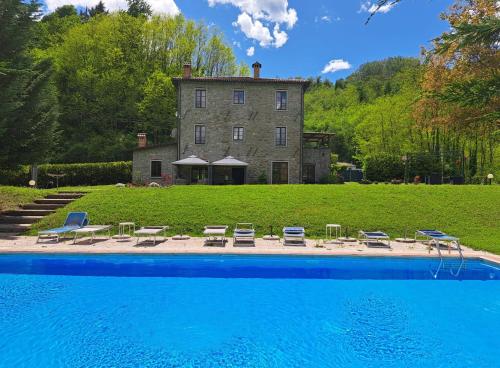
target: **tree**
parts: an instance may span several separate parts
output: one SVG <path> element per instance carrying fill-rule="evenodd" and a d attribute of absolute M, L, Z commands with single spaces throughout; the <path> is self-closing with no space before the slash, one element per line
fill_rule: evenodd
<path fill-rule="evenodd" d="M 171 131 L 175 127 L 176 121 L 175 113 L 176 111 L 176 98 L 175 89 L 170 78 L 160 71 L 155 71 L 148 79 L 145 84 L 143 91 L 143 98 L 138 104 L 138 109 L 141 120 L 141 130 L 149 134 L 155 144 L 160 143 L 166 139 Z"/>
<path fill-rule="evenodd" d="M 484 176 L 487 172 L 495 169 L 495 158 L 499 143 L 495 135 L 498 130 L 498 122 L 500 118 L 500 81 L 498 70 L 500 63 L 500 53 L 498 49 L 498 22 L 492 20 L 496 15 L 496 6 L 494 2 L 486 0 L 471 0 L 469 1 L 458 1 L 448 12 L 441 16 L 450 23 L 451 32 L 446 32 L 435 40 L 434 48 L 425 51 L 426 61 L 426 70 L 423 80 L 423 95 L 416 106 L 415 116 L 420 125 L 432 130 L 436 136 L 437 149 L 451 146 L 455 149 L 462 151 L 467 158 L 467 168 L 471 176 L 478 175 Z"/>
<path fill-rule="evenodd" d="M 202 24 L 187 20 L 182 16 L 173 17 L 155 16 L 149 18 L 132 16 L 123 11 L 105 16 L 93 17 L 89 21 L 75 25 L 64 34 L 62 43 L 50 47 L 46 54 L 54 61 L 61 110 L 60 123 L 62 136 L 58 160 L 64 162 L 126 160 L 130 159 L 137 132 L 145 130 L 158 142 L 169 136 L 174 125 L 176 95 L 169 78 L 182 75 L 183 64 L 191 60 L 194 75 L 237 75 L 248 72 L 248 66 L 237 64 L 231 49 L 224 41 L 220 33 Z"/>
<path fill-rule="evenodd" d="M 143 16 L 151 16 L 152 14 L 152 10 L 150 5 L 144 0 L 127 0 L 128 8 L 127 13 L 132 16 L 136 17 Z"/>
<path fill-rule="evenodd" d="M 0 13 L 0 63 L 0 166 L 9 167 L 31 163 L 41 163 L 48 158 L 56 136 L 55 132 L 57 125 L 58 107 L 55 89 L 52 80 L 52 68 L 49 60 L 36 61 L 28 51 L 39 11 L 37 2 L 25 3 L 19 0 L 6 0 Z"/>

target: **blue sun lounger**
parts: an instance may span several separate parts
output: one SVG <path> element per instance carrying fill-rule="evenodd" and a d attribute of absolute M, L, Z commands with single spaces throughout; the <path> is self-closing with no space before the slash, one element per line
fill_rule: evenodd
<path fill-rule="evenodd" d="M 459 247 L 459 238 L 451 236 L 445 233 L 438 230 L 417 230 L 415 234 L 415 240 L 418 241 L 423 237 L 424 241 L 428 241 L 429 244 L 433 244 L 439 246 L 439 242 L 445 242 L 448 246 L 449 251 L 451 243 L 456 243 Z"/>
<path fill-rule="evenodd" d="M 301 245 L 305 246 L 305 231 L 303 227 L 284 227 L 283 230 L 283 245 Z"/>
<path fill-rule="evenodd" d="M 79 229 L 89 224 L 88 214 L 85 212 L 70 212 L 67 217 L 62 227 L 41 231 L 38 232 L 37 244 L 41 238 L 46 238 L 55 239 L 58 243 L 61 236 L 74 230 Z"/>
<path fill-rule="evenodd" d="M 360 243 L 361 243 L 365 242 L 367 246 L 374 243 L 378 244 L 385 245 L 390 248 L 390 237 L 385 233 L 381 231 L 375 231 L 371 232 L 367 231 L 362 231 L 362 229 L 359 233 L 358 239 Z M 387 241 L 387 245 L 383 243 L 384 240 Z"/>

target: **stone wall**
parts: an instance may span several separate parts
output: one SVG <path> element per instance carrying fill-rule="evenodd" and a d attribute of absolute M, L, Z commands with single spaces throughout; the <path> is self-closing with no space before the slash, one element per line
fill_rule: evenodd
<path fill-rule="evenodd" d="M 310 164 L 315 165 L 315 182 L 318 183 L 322 177 L 329 175 L 331 171 L 331 149 L 328 147 L 322 147 L 318 148 L 303 148 L 303 165 Z"/>
<path fill-rule="evenodd" d="M 136 149 L 133 153 L 133 160 L 132 177 L 134 183 L 143 183 L 148 184 L 153 181 L 162 184 L 164 184 L 165 177 L 172 177 L 173 173 L 173 166 L 171 163 L 177 160 L 177 144 L 172 144 L 168 145 L 164 145 L 155 147 L 148 147 L 140 149 Z M 162 177 L 156 178 L 151 177 L 151 160 L 158 160 L 162 161 Z"/>
<path fill-rule="evenodd" d="M 287 161 L 289 170 L 289 183 L 301 183 L 301 171 L 303 115 L 303 87 L 300 83 L 254 82 L 239 82 L 182 80 L 178 87 L 178 96 L 180 97 L 178 138 L 179 142 L 179 159 L 194 155 L 212 162 L 230 155 L 249 164 L 247 171 L 247 183 L 256 183 L 263 172 L 270 184 L 272 177 L 272 161 Z M 275 94 L 277 90 L 288 90 L 288 110 L 278 111 L 275 107 Z M 284 148 L 275 145 L 275 127 L 287 127 L 287 144 Z M 194 144 L 194 130 L 196 124 L 206 125 L 206 144 Z M 195 92 L 197 88 L 205 89 L 207 94 L 207 108 L 195 108 Z M 245 105 L 233 104 L 233 90 L 245 90 Z M 233 127 L 245 127 L 244 141 L 233 141 Z"/>

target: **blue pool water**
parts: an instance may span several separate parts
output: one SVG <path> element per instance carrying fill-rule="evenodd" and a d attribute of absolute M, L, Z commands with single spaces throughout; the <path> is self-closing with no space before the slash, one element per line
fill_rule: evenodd
<path fill-rule="evenodd" d="M 249 256 L 125 256 L 0 255 L 0 367 L 338 367 L 500 367 L 500 267 L 478 260 L 469 260 L 457 280 L 445 269 L 434 280 L 430 271 L 436 270 L 438 261 L 431 259 L 337 258 Z"/>

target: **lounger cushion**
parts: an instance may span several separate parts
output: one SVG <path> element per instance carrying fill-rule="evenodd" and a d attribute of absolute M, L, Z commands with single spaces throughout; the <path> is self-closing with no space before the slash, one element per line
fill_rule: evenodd
<path fill-rule="evenodd" d="M 304 228 L 300 227 L 287 227 L 283 229 L 283 233 L 285 234 L 296 235 L 300 234 L 304 234 Z"/>
<path fill-rule="evenodd" d="M 57 228 L 41 231 L 39 231 L 39 234 L 58 234 L 70 232 L 76 229 L 78 229 L 81 227 L 77 226 L 65 226 L 63 227 Z"/>

